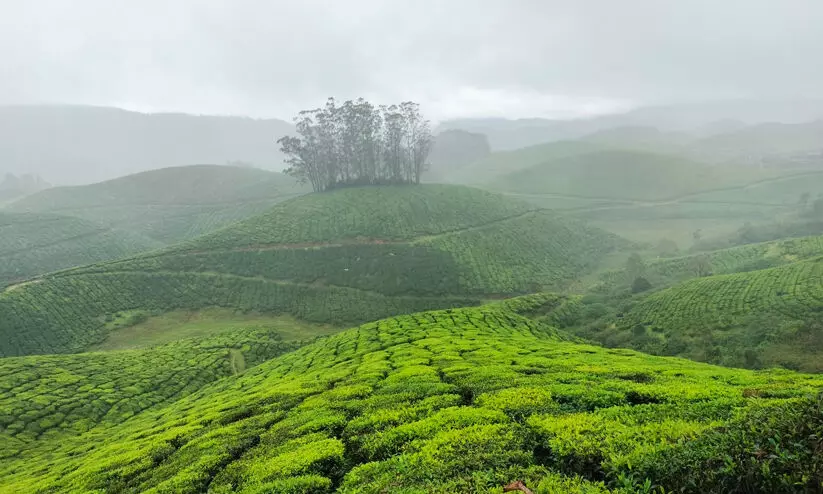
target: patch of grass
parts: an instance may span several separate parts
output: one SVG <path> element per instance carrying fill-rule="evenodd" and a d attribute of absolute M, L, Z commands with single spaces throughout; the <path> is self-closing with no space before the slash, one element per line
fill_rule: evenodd
<path fill-rule="evenodd" d="M 328 324 L 313 324 L 285 315 L 270 315 L 255 313 L 241 313 L 230 309 L 218 308 L 209 308 L 201 310 L 178 310 L 155 316 L 148 316 L 141 322 L 111 331 L 101 344 L 93 346 L 90 350 L 104 351 L 143 348 L 167 343 L 184 338 L 204 337 L 241 330 L 264 330 L 276 332 L 283 341 L 304 340 L 338 331 L 338 328 Z"/>

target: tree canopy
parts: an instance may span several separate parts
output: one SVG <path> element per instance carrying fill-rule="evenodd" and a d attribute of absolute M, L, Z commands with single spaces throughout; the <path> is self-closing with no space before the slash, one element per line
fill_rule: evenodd
<path fill-rule="evenodd" d="M 284 136 L 277 141 L 286 157 L 287 168 L 285 172 L 303 182 L 310 182 L 316 192 L 348 185 L 392 184 L 417 184 L 426 168 L 426 162 L 432 143 L 429 121 L 424 119 L 417 103 L 408 102 L 387 106 L 376 106 L 361 98 L 340 103 L 330 97 L 323 108 L 301 111 L 294 120 L 298 136 Z"/>

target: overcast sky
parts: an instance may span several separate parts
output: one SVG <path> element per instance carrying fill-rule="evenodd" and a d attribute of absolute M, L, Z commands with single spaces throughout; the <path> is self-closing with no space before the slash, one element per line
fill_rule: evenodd
<path fill-rule="evenodd" d="M 54 102 L 119 106 L 144 111 L 176 111 L 290 118 L 297 110 L 318 105 L 330 94 L 345 98 L 363 95 L 379 103 L 415 99 L 434 120 L 464 116 L 563 117 L 609 112 L 644 104 L 688 100 L 751 97 L 780 98 L 823 97 L 823 1 L 817 0 L 340 0 L 3 0 L 0 6 L 0 104 Z"/>

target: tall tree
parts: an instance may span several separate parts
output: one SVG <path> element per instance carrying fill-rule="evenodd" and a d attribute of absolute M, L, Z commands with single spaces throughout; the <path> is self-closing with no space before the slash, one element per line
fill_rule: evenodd
<path fill-rule="evenodd" d="M 323 108 L 303 111 L 294 119 L 298 136 L 288 136 L 277 140 L 286 156 L 287 173 L 304 182 L 310 182 L 316 192 L 340 186 L 362 184 L 417 184 L 425 170 L 432 140 L 429 122 L 423 118 L 418 104 L 412 102 L 376 107 L 362 98 L 340 104 L 330 97 Z"/>

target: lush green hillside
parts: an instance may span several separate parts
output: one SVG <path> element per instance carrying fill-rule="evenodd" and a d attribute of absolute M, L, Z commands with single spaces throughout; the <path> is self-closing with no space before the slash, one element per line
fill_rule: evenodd
<path fill-rule="evenodd" d="M 727 365 L 752 367 L 781 366 L 815 372 L 823 372 L 823 328 L 820 324 L 823 307 L 823 258 L 818 257 L 765 269 L 695 278 L 643 297 L 617 302 L 616 313 L 612 313 L 599 303 L 595 303 L 599 308 L 582 306 L 585 328 L 580 334 L 603 342 L 609 345 L 627 346 L 658 354 L 676 355 Z M 770 257 L 752 258 L 754 263 L 768 262 Z M 727 256 L 731 267 L 736 264 L 732 256 Z M 592 316 L 601 318 L 592 323 Z"/>
<path fill-rule="evenodd" d="M 650 280 L 654 286 L 666 286 L 693 278 L 710 275 L 729 274 L 769 268 L 823 255 L 823 236 L 809 236 L 768 242 L 756 243 L 677 257 L 653 259 L 645 263 L 642 275 Z M 599 289 L 612 288 L 622 283 L 625 284 L 628 276 L 625 267 L 600 274 L 602 285 Z"/>
<path fill-rule="evenodd" d="M 12 211 L 57 212 L 90 220 L 114 227 L 127 229 L 166 243 L 196 236 L 216 229 L 231 222 L 261 213 L 282 200 L 305 193 L 307 189 L 282 174 L 255 169 L 230 166 L 199 165 L 158 169 L 86 186 L 58 187 L 45 190 L 22 199 L 9 206 Z"/>
<path fill-rule="evenodd" d="M 678 359 L 652 357 L 625 350 L 609 350 L 567 341 L 556 331 L 505 309 L 504 305 L 401 316 L 369 324 L 324 339 L 213 384 L 168 406 L 139 412 L 116 423 L 106 420 L 78 437 L 44 435 L 31 442 L 6 438 L 1 447 L 0 492 L 287 492 L 294 493 L 353 492 L 501 492 L 503 486 L 518 479 L 540 493 L 659 492 L 737 492 L 742 484 L 757 492 L 814 492 L 822 486 L 817 440 L 822 428 L 820 401 L 811 397 L 823 384 L 821 378 L 781 371 L 759 372 L 725 369 Z M 44 383 L 44 393 L 58 393 L 64 384 L 55 378 Z M 6 403 L 6 409 L 21 410 L 28 397 Z"/>
<path fill-rule="evenodd" d="M 148 238 L 124 231 L 111 229 L 92 222 L 75 218 L 50 214 L 8 213 L 0 211 L 0 287 L 41 274 L 48 272 L 91 263 L 124 257 L 159 247 L 159 243 Z"/>
<path fill-rule="evenodd" d="M 497 178 L 488 184 L 489 188 L 524 194 L 556 194 L 598 199 L 641 201 L 659 201 L 675 199 L 688 194 L 735 185 L 742 185 L 755 180 L 760 172 L 744 169 L 711 167 L 676 156 L 629 150 L 606 150 L 544 160 L 527 168 Z"/>
<path fill-rule="evenodd" d="M 227 376 L 233 375 L 298 346 L 296 342 L 284 342 L 274 329 L 236 330 L 230 333 L 201 339 L 187 339 L 154 348 L 140 350 L 6 358 L 0 360 L 0 436 L 20 448 L 35 441 L 68 433 L 82 433 L 101 424 L 113 425 L 144 411 L 193 393 L 209 383 Z"/>
<path fill-rule="evenodd" d="M 303 196 L 273 207 L 269 212 L 167 250 L 137 258 L 89 266 L 51 275 L 0 294 L 0 355 L 78 351 L 100 343 L 107 333 L 104 316 L 120 311 L 140 309 L 160 312 L 216 306 L 296 316 L 304 320 L 339 325 L 363 322 L 401 313 L 473 304 L 487 298 L 562 287 L 595 268 L 600 257 L 625 244 L 620 238 L 491 193 L 460 186 L 431 185 L 415 187 L 365 187 Z"/>

